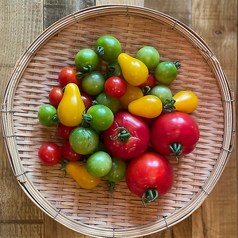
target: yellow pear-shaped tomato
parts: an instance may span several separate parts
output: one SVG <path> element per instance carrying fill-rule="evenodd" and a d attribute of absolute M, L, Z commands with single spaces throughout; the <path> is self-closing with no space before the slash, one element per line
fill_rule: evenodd
<path fill-rule="evenodd" d="M 162 110 L 163 109 L 161 100 L 157 97 L 153 95 L 147 95 L 131 102 L 128 107 L 129 112 L 135 115 L 147 118 L 153 118 L 157 117 L 161 114 Z"/>
<path fill-rule="evenodd" d="M 61 123 L 66 126 L 71 127 L 73 127 L 79 125 L 82 121 L 82 114 L 85 109 L 85 106 L 81 97 L 81 95 L 79 89 L 77 85 L 73 83 L 70 83 L 66 85 L 63 97 L 60 102 L 57 111 L 58 117 Z"/>
<path fill-rule="evenodd" d="M 173 98 L 175 101 L 174 106 L 176 107 L 176 111 L 184 112 L 186 113 L 190 113 L 194 111 L 197 108 L 198 104 L 198 100 L 197 96 L 193 93 L 189 91 L 181 91 L 179 92 L 173 96 Z"/>
<path fill-rule="evenodd" d="M 101 179 L 100 177 L 95 177 L 91 175 L 87 172 L 86 166 L 83 161 L 72 161 L 68 162 L 65 169 L 68 174 L 83 188 L 88 189 L 94 188 L 95 187 L 100 183 Z"/>
<path fill-rule="evenodd" d="M 121 105 L 124 109 L 128 109 L 128 105 L 133 101 L 142 97 L 143 97 L 143 93 L 141 89 L 139 87 L 130 85 L 131 84 L 127 84 L 127 88 L 125 94 L 121 97 L 119 99 Z"/>
<path fill-rule="evenodd" d="M 118 57 L 118 61 L 120 66 L 125 80 L 130 84 L 134 86 L 138 86 L 142 84 L 147 80 L 149 72 L 147 67 L 143 62 L 124 53 L 121 53 Z"/>

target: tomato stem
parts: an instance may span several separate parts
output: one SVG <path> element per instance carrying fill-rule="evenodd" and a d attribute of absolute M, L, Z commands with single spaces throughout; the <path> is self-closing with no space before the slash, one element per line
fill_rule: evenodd
<path fill-rule="evenodd" d="M 169 109 L 169 112 L 176 111 L 177 108 L 176 107 L 174 104 L 175 104 L 176 100 L 171 97 L 172 98 L 166 99 L 164 100 L 165 104 L 163 107 L 165 109 Z"/>
<path fill-rule="evenodd" d="M 179 157 L 182 153 L 182 147 L 181 143 L 177 142 L 173 142 L 175 143 L 171 143 L 169 146 L 170 150 L 172 156 L 175 156 L 178 161 L 178 155 Z"/>
<path fill-rule="evenodd" d="M 131 136 L 131 135 L 126 128 L 122 127 L 119 127 L 114 130 L 115 131 L 119 129 L 120 131 L 117 136 L 113 137 L 112 136 L 111 134 L 110 136 L 111 140 L 117 140 L 117 139 L 122 143 L 127 142 Z"/>
<path fill-rule="evenodd" d="M 77 79 L 82 79 L 83 78 L 85 74 L 81 72 L 77 72 L 76 75 Z"/>
<path fill-rule="evenodd" d="M 107 179 L 106 184 L 111 194 L 114 192 L 115 188 L 115 182 L 108 180 Z"/>
<path fill-rule="evenodd" d="M 104 55 L 105 51 L 104 53 L 104 47 L 100 46 L 98 46 L 96 50 L 96 53 L 100 55 Z"/>
<path fill-rule="evenodd" d="M 179 69 L 181 66 L 181 64 L 177 61 L 174 62 L 174 63 L 177 69 Z"/>
<path fill-rule="evenodd" d="M 52 122 L 56 122 L 58 125 L 60 122 L 57 114 L 58 113 L 54 114 L 52 118 Z"/>
<path fill-rule="evenodd" d="M 63 166 L 60 170 L 65 172 L 65 178 L 67 173 L 66 172 L 66 167 L 68 163 L 68 160 L 67 160 L 63 158 L 60 160 L 61 165 Z"/>
<path fill-rule="evenodd" d="M 110 66 L 109 64 L 108 69 L 109 73 L 111 74 L 115 74 L 116 70 L 115 71 L 115 66 Z"/>
<path fill-rule="evenodd" d="M 85 113 L 82 114 L 82 119 L 81 126 L 85 128 L 91 127 L 90 126 L 90 125 L 93 119 L 92 115 Z"/>
<path fill-rule="evenodd" d="M 148 86 L 144 86 L 142 89 L 142 91 L 144 95 L 148 95 L 151 90 L 152 89 Z"/>
<path fill-rule="evenodd" d="M 157 189 L 153 188 L 149 188 L 145 190 L 142 196 L 142 202 L 145 208 L 149 209 L 145 204 L 150 202 L 154 202 L 158 197 L 158 193 Z"/>

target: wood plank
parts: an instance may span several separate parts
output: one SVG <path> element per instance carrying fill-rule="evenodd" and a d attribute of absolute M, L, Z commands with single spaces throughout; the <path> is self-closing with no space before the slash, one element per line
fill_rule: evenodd
<path fill-rule="evenodd" d="M 0 1 L 0 14 L 1 18 L 0 25 L 1 30 L 0 41 L 1 49 L 0 56 L 0 75 L 1 79 L 0 84 L 1 88 L 4 89 L 6 85 L 15 64 L 22 54 L 33 40 L 42 30 L 42 5 L 43 7 L 42 1 L 30 1 L 25 0 L 21 1 L 9 0 L 9 1 Z M 2 237 L 20 237 L 25 238 L 30 237 L 34 237 L 38 238 L 43 236 L 43 214 L 39 208 L 35 206 L 22 190 L 18 184 L 16 179 L 12 171 L 6 152 L 3 137 L 0 138 L 0 150 L 2 153 L 0 164 L 0 235 Z M 0 93 L 2 99 L 4 91 L 2 89 Z"/>
<path fill-rule="evenodd" d="M 191 26 L 191 1 L 193 0 L 180 0 L 179 2 L 176 0 L 165 1 L 163 0 L 144 0 L 144 6 L 150 8 L 154 9 L 169 15 L 181 21 L 186 24 L 186 25 Z"/>
<path fill-rule="evenodd" d="M 220 0 L 208 1 L 202 0 L 200 1 L 193 1 L 192 10 L 192 27 L 207 43 L 211 48 L 217 57 L 227 76 L 233 90 L 236 91 L 237 81 L 236 82 L 237 72 L 237 1 L 233 0 L 228 3 L 224 0 Z M 192 237 L 199 237 L 220 238 L 225 237 L 234 238 L 238 237 L 237 230 L 237 164 L 236 159 L 237 155 L 236 146 L 234 146 L 232 154 L 220 179 L 211 193 L 201 206 L 192 216 Z"/>

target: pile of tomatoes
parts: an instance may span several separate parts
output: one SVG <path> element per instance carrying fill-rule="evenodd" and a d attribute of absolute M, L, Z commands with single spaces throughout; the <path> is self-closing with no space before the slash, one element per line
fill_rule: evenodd
<path fill-rule="evenodd" d="M 75 68 L 63 68 L 58 75 L 59 87 L 52 88 L 49 94 L 49 103 L 41 106 L 38 111 L 38 119 L 44 126 L 57 127 L 59 135 L 65 140 L 61 147 L 54 143 L 50 142 L 44 144 L 39 148 L 38 155 L 43 164 L 52 166 L 61 162 L 65 171 L 83 188 L 88 189 L 96 187 L 103 177 L 112 193 L 116 183 L 125 178 L 129 190 L 133 193 L 142 198 L 143 204 L 154 201 L 169 191 L 173 185 L 174 175 L 172 166 L 166 157 L 173 156 L 177 158 L 181 155 L 189 154 L 193 151 L 199 138 L 199 129 L 197 123 L 189 114 L 197 108 L 198 100 L 195 94 L 189 91 L 181 91 L 173 95 L 168 85 L 177 77 L 180 64 L 176 62 L 165 61 L 161 62 L 159 53 L 154 47 L 145 46 L 138 50 L 134 57 L 122 52 L 121 44 L 115 37 L 107 35 L 98 38 L 95 44 L 95 49 L 82 49 L 75 55 Z M 106 72 L 101 72 L 97 70 L 101 60 L 107 62 Z"/>

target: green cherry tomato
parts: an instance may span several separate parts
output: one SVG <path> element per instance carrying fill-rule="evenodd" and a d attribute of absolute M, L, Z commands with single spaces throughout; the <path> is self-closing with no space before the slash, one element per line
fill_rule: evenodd
<path fill-rule="evenodd" d="M 113 77 L 111 76 L 116 76 L 121 78 L 124 79 L 120 65 L 117 60 L 114 61 L 109 63 L 106 67 L 106 73 L 108 78 Z"/>
<path fill-rule="evenodd" d="M 97 71 L 94 71 L 88 74 L 82 79 L 81 83 L 81 87 L 84 92 L 92 96 L 93 96 L 97 95 L 103 91 L 105 82 L 106 81 L 105 78 L 102 73 Z"/>
<path fill-rule="evenodd" d="M 93 105 L 88 109 L 86 114 L 83 114 L 83 121 L 89 123 L 92 128 L 98 131 L 103 131 L 109 128 L 112 124 L 114 119 L 114 115 L 112 111 L 107 107 L 103 105 Z"/>
<path fill-rule="evenodd" d="M 96 69 L 99 63 L 99 59 L 97 55 L 93 50 L 89 49 L 82 49 L 76 54 L 75 59 L 75 64 L 78 70 L 84 72 L 88 72 L 92 71 Z"/>
<path fill-rule="evenodd" d="M 96 41 L 95 46 L 95 51 L 101 59 L 105 61 L 110 62 L 117 60 L 118 55 L 120 54 L 122 50 L 120 42 L 114 37 L 112 36 L 106 35 L 101 37 Z"/>
<path fill-rule="evenodd" d="M 94 153 L 87 159 L 86 164 L 86 168 L 89 174 L 95 177 L 102 177 L 106 175 L 111 169 L 112 167 L 112 161 L 111 156 L 107 153 L 103 151 L 99 151 Z"/>
<path fill-rule="evenodd" d="M 57 115 L 57 109 L 53 106 L 50 104 L 43 104 L 38 110 L 38 118 L 41 123 L 46 126 L 51 127 L 55 126 L 59 123 Z"/>
<path fill-rule="evenodd" d="M 141 61 L 146 65 L 149 70 L 156 68 L 157 65 L 159 64 L 160 58 L 159 52 L 153 47 L 149 46 L 144 46 L 146 47 L 143 47 L 137 52 L 135 57 Z"/>
<path fill-rule="evenodd" d="M 110 181 L 114 182 L 118 182 L 122 180 L 125 177 L 126 173 L 126 164 L 124 160 L 114 157 L 112 157 L 112 166 L 111 170 L 103 177 Z"/>
<path fill-rule="evenodd" d="M 164 107 L 165 103 L 166 104 L 165 100 L 170 98 L 172 97 L 172 93 L 170 89 L 170 88 L 165 85 L 157 85 L 153 87 L 149 93 L 151 95 L 157 96 L 161 101 Z"/>
<path fill-rule="evenodd" d="M 99 136 L 95 130 L 91 128 L 76 127 L 70 134 L 69 141 L 70 145 L 75 152 L 82 155 L 86 155 L 92 153 L 96 148 L 99 142 Z"/>
<path fill-rule="evenodd" d="M 168 84 L 172 82 L 177 76 L 177 69 L 181 68 L 180 67 L 180 64 L 177 62 L 164 61 L 164 62 L 159 63 L 155 69 L 154 75 L 156 79 L 159 83 L 166 84 Z"/>
<path fill-rule="evenodd" d="M 120 108 L 120 102 L 118 98 L 115 98 L 110 96 L 105 92 L 103 92 L 99 94 L 96 98 L 97 103 L 103 105 L 104 105 L 111 109 L 111 110 L 114 114 L 118 112 Z"/>

